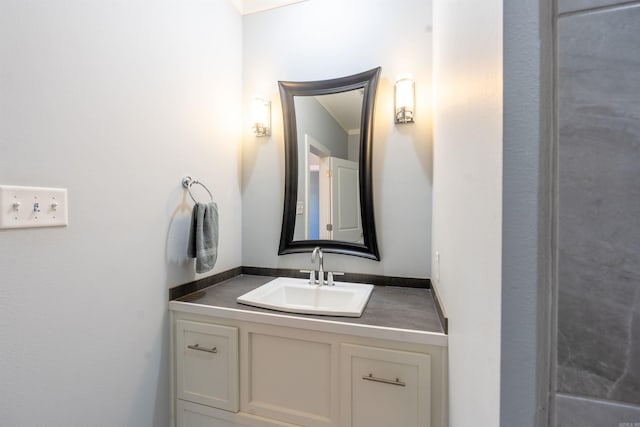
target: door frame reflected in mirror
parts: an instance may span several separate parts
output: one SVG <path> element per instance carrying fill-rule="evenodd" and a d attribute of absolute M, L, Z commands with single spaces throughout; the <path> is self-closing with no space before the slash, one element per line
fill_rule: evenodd
<path fill-rule="evenodd" d="M 375 96 L 381 68 L 377 68 L 350 76 L 327 80 L 300 82 L 278 81 L 283 111 L 285 144 L 285 181 L 284 206 L 279 255 L 297 253 L 312 252 L 315 247 L 319 246 L 326 252 L 358 256 L 375 260 L 380 260 L 374 221 L 372 181 L 372 151 L 373 119 Z M 298 181 L 298 167 L 299 160 L 298 135 L 294 97 L 299 96 L 317 96 L 345 92 L 351 90 L 363 90 L 363 96 L 360 135 L 360 144 L 358 160 L 360 211 L 362 227 L 363 243 L 358 243 L 325 239 L 313 240 L 294 240 L 298 192 L 298 184 L 307 185 Z"/>
<path fill-rule="evenodd" d="M 298 176 L 304 176 L 304 192 L 305 196 L 304 205 L 303 223 L 299 225 L 296 220 L 296 226 L 302 226 L 304 229 L 305 240 L 320 240 L 321 236 L 325 238 L 325 232 L 319 227 L 326 214 L 326 209 L 322 209 L 323 205 L 322 202 L 326 195 L 324 183 L 320 178 L 325 161 L 331 156 L 330 150 L 319 142 L 309 134 L 305 133 L 304 150 L 304 159 L 303 164 L 305 168 L 304 174 Z M 316 162 L 311 162 L 312 157 L 318 160 Z M 311 177 L 313 171 L 315 179 Z M 313 180 L 316 185 L 311 185 Z M 310 236 L 312 234 L 317 237 Z"/>

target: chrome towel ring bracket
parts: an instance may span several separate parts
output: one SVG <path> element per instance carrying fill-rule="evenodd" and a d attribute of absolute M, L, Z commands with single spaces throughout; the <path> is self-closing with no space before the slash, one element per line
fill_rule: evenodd
<path fill-rule="evenodd" d="M 183 178 L 182 183 L 183 187 L 187 189 L 190 197 L 191 197 L 194 202 L 194 203 L 198 203 L 191 191 L 191 189 L 192 185 L 197 184 L 203 187 L 209 195 L 211 200 L 212 201 L 213 201 L 213 197 L 211 191 L 201 182 L 196 179 L 195 179 L 190 176 L 187 176 Z"/>

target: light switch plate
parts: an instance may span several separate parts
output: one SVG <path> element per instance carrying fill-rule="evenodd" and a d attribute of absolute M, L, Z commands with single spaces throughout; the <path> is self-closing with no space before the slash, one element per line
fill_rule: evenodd
<path fill-rule="evenodd" d="M 0 185 L 0 229 L 43 227 L 66 226 L 68 222 L 67 190 L 60 188 L 31 187 Z"/>

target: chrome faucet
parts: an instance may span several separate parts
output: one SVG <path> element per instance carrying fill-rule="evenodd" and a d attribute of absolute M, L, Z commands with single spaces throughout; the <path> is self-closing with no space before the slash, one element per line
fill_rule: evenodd
<path fill-rule="evenodd" d="M 319 262 L 318 277 L 317 282 L 319 285 L 323 285 L 325 283 L 324 278 L 323 255 L 322 249 L 319 247 L 315 247 L 312 253 L 311 260 L 312 263 L 315 263 L 316 255 L 320 256 L 319 257 Z M 313 280 L 311 284 L 317 284 Z"/>

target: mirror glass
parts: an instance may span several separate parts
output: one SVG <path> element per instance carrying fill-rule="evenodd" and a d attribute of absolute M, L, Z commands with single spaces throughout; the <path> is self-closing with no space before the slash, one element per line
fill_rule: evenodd
<path fill-rule="evenodd" d="M 371 142 L 373 126 L 372 119 L 375 94 L 380 67 L 360 74 L 335 79 L 310 82 L 279 82 L 285 125 L 285 163 L 286 167 L 284 215 L 279 254 L 311 251 L 314 247 L 320 246 L 327 252 L 350 254 L 378 260 L 379 256 L 376 242 L 371 185 Z"/>
<path fill-rule="evenodd" d="M 336 240 L 364 244 L 359 197 L 359 155 L 361 116 L 364 90 L 359 89 L 334 94 L 315 96 L 295 96 L 294 103 L 297 118 L 298 162 L 298 188 L 294 235 L 293 240 Z"/>

